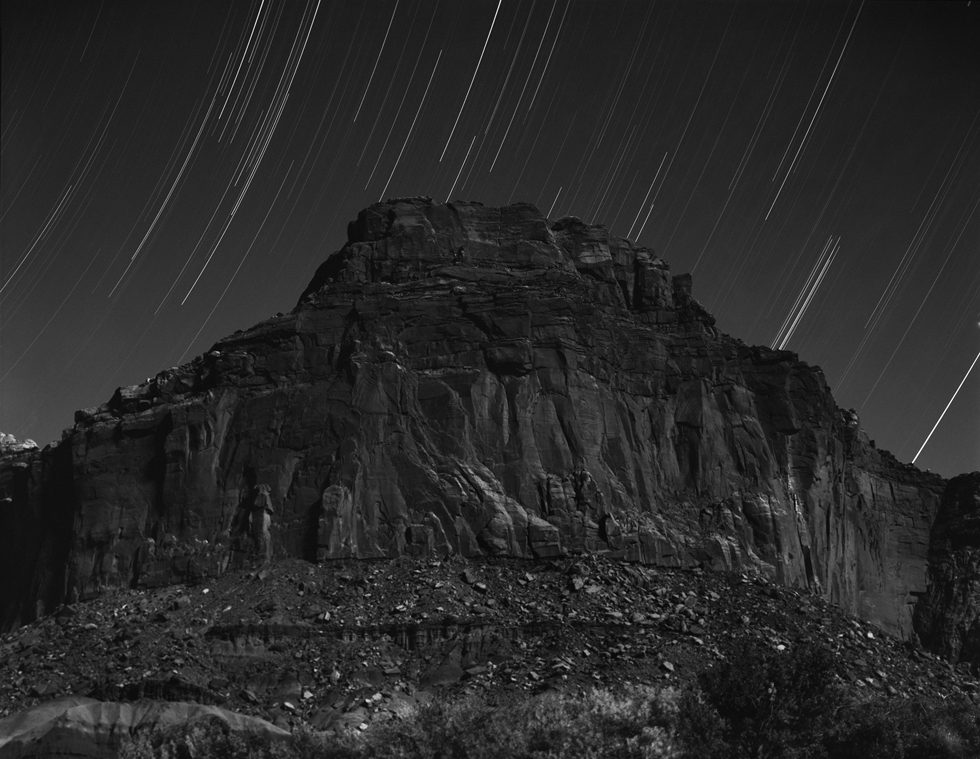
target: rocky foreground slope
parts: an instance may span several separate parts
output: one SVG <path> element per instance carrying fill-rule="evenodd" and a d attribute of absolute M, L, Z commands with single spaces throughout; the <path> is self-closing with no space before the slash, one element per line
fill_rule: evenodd
<path fill-rule="evenodd" d="M 132 387 L 119 389 L 108 403 L 76 413 L 75 424 L 55 446 L 9 453 L 0 465 L 0 615 L 6 629 L 114 588 L 149 588 L 212 577 L 269 557 L 300 557 L 308 560 L 477 557 L 539 559 L 597 553 L 650 566 L 747 571 L 814 592 L 894 634 L 910 635 L 914 600 L 926 590 L 929 534 L 946 483 L 873 447 L 852 413 L 838 409 L 821 372 L 788 352 L 752 347 L 722 333 L 693 297 L 690 276 L 675 276 L 651 251 L 571 218 L 550 222 L 526 203 L 500 208 L 415 198 L 376 203 L 349 225 L 349 242 L 320 267 L 294 310 L 221 340 L 208 354 Z"/>
<path fill-rule="evenodd" d="M 642 684 L 680 688 L 711 667 L 746 656 L 755 648 L 787 654 L 822 646 L 834 655 L 834 681 L 855 704 L 870 701 L 897 706 L 911 699 L 980 705 L 980 682 L 974 674 L 894 638 L 807 593 L 741 574 L 646 567 L 595 556 L 544 560 L 484 559 L 470 562 L 457 556 L 447 560 L 337 561 L 318 565 L 287 559 L 258 570 L 234 570 L 201 584 L 144 590 L 111 590 L 89 603 L 64 607 L 54 614 L 0 637 L 0 738 L 7 717 L 33 705 L 68 696 L 86 696 L 101 703 L 192 702 L 264 719 L 286 729 L 370 731 L 397 717 L 408 717 L 433 697 L 456 699 L 473 694 L 502 701 L 548 690 L 575 693 L 594 687 L 617 689 Z M 140 726 L 127 724 L 118 733 L 140 732 Z"/>

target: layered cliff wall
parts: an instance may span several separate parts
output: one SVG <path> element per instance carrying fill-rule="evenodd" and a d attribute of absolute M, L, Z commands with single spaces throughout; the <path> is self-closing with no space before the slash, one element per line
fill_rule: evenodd
<path fill-rule="evenodd" d="M 913 596 L 925 589 L 928 534 L 944 483 L 874 448 L 851 414 L 837 409 L 822 373 L 790 353 L 749 346 L 718 331 L 711 316 L 692 298 L 690 276 L 675 276 L 651 251 L 570 218 L 551 223 L 529 204 L 490 209 L 475 203 L 436 204 L 425 198 L 374 204 L 350 224 L 348 243 L 320 267 L 294 310 L 221 340 L 204 356 L 116 394 L 102 406 L 77 413 L 74 426 L 56 447 L 8 456 L 0 469 L 0 553 L 3 563 L 2 623 L 17 624 L 67 598 L 90 596 L 106 586 L 160 584 L 219 573 L 264 552 L 310 558 L 477 555 L 549 556 L 597 550 L 634 561 L 762 572 L 781 582 L 814 588 L 849 610 L 903 635 L 910 630 Z"/>
<path fill-rule="evenodd" d="M 916 605 L 914 615 L 914 627 L 922 642 L 933 651 L 954 662 L 965 661 L 980 671 L 980 471 L 956 477 L 949 481 L 930 537 L 928 587 Z"/>

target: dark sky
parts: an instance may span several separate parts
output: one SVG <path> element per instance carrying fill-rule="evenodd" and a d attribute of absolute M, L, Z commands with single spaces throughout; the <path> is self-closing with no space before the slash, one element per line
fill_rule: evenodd
<path fill-rule="evenodd" d="M 750 343 L 782 345 L 824 369 L 840 406 L 858 409 L 868 434 L 905 461 L 912 460 L 965 377 L 965 381 L 916 463 L 947 475 L 980 467 L 980 368 L 972 372 L 980 342 L 980 2 L 738 2 L 570 0 L 350 0 L 247 0 L 187 2 L 3 0 L 2 9 L 2 254 L 0 282 L 0 430 L 45 444 L 71 424 L 74 409 L 105 402 L 117 386 L 134 383 L 203 352 L 218 338 L 292 306 L 317 265 L 345 241 L 346 222 L 381 197 L 424 195 L 499 204 L 526 199 L 552 218 L 573 214 L 654 248 L 677 272 L 694 271 L 695 296 L 715 314 L 722 329 Z"/>

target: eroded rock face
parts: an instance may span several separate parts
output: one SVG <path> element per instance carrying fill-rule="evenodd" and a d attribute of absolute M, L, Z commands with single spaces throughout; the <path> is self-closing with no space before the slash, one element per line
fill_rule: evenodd
<path fill-rule="evenodd" d="M 980 669 L 980 471 L 956 477 L 950 480 L 937 515 L 930 542 L 928 588 L 915 607 L 914 626 L 921 640 L 928 648 L 954 662 L 965 661 Z"/>
<path fill-rule="evenodd" d="M 11 499 L 0 514 L 0 553 L 16 581 L 3 589 L 3 623 L 22 622 L 65 598 L 90 595 L 107 585 L 154 585 L 219 573 L 261 554 L 259 486 L 269 487 L 271 552 L 314 559 L 501 554 L 528 557 L 599 551 L 650 564 L 758 571 L 784 583 L 817 589 L 842 606 L 899 633 L 910 630 L 912 593 L 924 590 L 928 533 L 944 482 L 873 448 L 851 414 L 837 409 L 821 371 L 788 352 L 748 346 L 717 331 L 712 317 L 693 299 L 690 276 L 674 276 L 652 252 L 573 218 L 550 223 L 526 203 L 500 208 L 407 198 L 373 205 L 349 225 L 349 243 L 320 267 L 293 311 L 226 338 L 203 357 L 117 393 L 106 405 L 77 413 L 75 425 L 58 446 L 6 460 L 0 482 Z"/>

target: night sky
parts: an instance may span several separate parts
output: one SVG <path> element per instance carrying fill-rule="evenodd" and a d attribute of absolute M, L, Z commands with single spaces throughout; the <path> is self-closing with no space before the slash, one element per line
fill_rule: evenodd
<path fill-rule="evenodd" d="M 417 194 L 498 204 L 530 200 L 552 219 L 573 214 L 654 249 L 678 273 L 693 271 L 695 296 L 718 318 L 719 328 L 750 343 L 783 346 L 823 369 L 841 407 L 854 407 L 876 444 L 910 462 L 950 404 L 916 463 L 945 475 L 980 468 L 980 369 L 974 370 L 980 339 L 980 2 L 762 2 L 498 0 L 250 0 L 183 2 L 3 0 L 2 9 L 2 260 L 0 264 L 0 430 L 45 444 L 71 425 L 74 409 L 103 403 L 114 391 L 202 353 L 219 338 L 293 306 L 318 264 L 345 242 L 347 220 L 378 199 Z"/>

